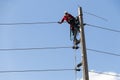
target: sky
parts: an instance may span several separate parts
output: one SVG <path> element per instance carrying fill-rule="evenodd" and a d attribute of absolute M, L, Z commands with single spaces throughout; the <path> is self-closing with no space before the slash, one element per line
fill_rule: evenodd
<path fill-rule="evenodd" d="M 68 11 L 70 13 L 74 16 L 78 16 L 78 7 L 81 6 L 83 11 L 83 17 L 84 23 L 100 26 L 104 28 L 108 28 L 120 31 L 119 25 L 120 19 L 120 9 L 119 11 L 120 5 L 119 6 L 120 1 L 118 0 L 0 0 L 0 24 L 5 23 L 21 23 L 44 22 L 57 22 L 61 20 L 64 14 L 64 11 Z M 55 23 L 51 23 L 53 24 L 40 24 L 18 25 L 0 25 L 0 49 L 6 49 L 27 48 L 35 48 L 56 47 L 69 47 L 73 46 L 73 42 L 70 39 L 70 32 L 69 25 L 66 23 L 61 24 Z M 37 70 L 58 69 L 74 69 L 75 67 L 75 53 L 76 55 L 76 63 L 79 63 L 81 60 L 81 49 L 79 49 L 75 51 L 71 48 L 65 48 L 61 49 L 51 49 L 29 50 L 20 50 L 2 51 L 0 50 L 0 71 L 13 71 L 32 70 Z M 119 60 L 120 60 L 120 56 L 111 55 L 102 53 L 94 52 L 96 51 L 87 50 L 88 67 L 89 71 L 99 72 L 103 72 L 104 74 L 101 74 L 89 72 L 90 80 L 100 80 L 120 80 L 120 77 L 115 76 L 105 75 L 107 73 L 108 74 L 116 75 L 120 75 L 120 71 L 119 69 L 120 65 Z M 98 28 L 86 25 L 84 29 L 85 29 L 85 34 L 86 48 L 89 49 L 97 50 L 107 52 L 118 54 L 120 55 L 120 42 L 119 44 L 120 38 L 120 32 L 116 32 Z M 75 80 L 75 71 L 50 71 L 48 72 L 28 72 L 2 73 L 0 72 L 0 80 Z M 82 71 L 78 72 L 77 73 L 77 80 L 82 80 Z M 99 17 L 97 16 L 101 17 L 103 18 L 97 18 Z"/>

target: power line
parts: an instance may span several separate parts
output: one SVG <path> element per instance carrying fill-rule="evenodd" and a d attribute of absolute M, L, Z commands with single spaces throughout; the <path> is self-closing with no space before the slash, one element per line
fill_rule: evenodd
<path fill-rule="evenodd" d="M 3 26 L 1 27 L 6 26 L 8 27 L 8 25 L 29 25 L 42 24 L 54 24 L 59 22 L 27 22 L 29 23 L 25 22 L 27 23 L 24 22 L 22 23 L 0 23 L 0 26 Z M 87 24 L 86 25 L 93 27 L 102 29 L 111 31 L 115 32 L 119 32 L 120 34 L 120 30 L 111 29 L 109 28 L 105 28 L 103 27 L 90 24 L 85 23 Z M 86 13 L 87 13 L 87 12 L 86 11 Z M 65 23 L 65 22 L 64 21 L 64 23 Z"/>
<path fill-rule="evenodd" d="M 116 56 L 120 56 L 120 54 L 113 53 L 104 51 L 97 50 L 93 49 L 88 49 L 87 47 L 87 50 L 96 52 L 106 54 Z"/>
<path fill-rule="evenodd" d="M 41 69 L 43 70 L 12 70 L 6 71 L 8 70 L 4 71 L 0 71 L 1 75 L 3 73 L 29 73 L 32 72 L 30 73 L 35 72 L 52 72 L 65 71 L 73 71 L 77 69 L 43 69 L 45 70 Z M 88 71 L 90 72 L 100 74 L 108 75 L 113 76 L 120 77 L 120 75 L 115 75 L 102 72 Z"/>
<path fill-rule="evenodd" d="M 28 50 L 38 50 L 51 49 L 60 49 L 69 48 L 73 48 L 71 47 L 42 47 L 40 48 L 19 48 L 7 49 L 0 49 L 0 51 L 15 51 Z"/>
<path fill-rule="evenodd" d="M 101 19 L 105 21 L 109 21 L 108 20 L 102 17 L 96 15 L 88 12 L 83 12 L 85 13 L 96 17 Z"/>
<path fill-rule="evenodd" d="M 118 30 L 107 28 L 103 27 L 90 24 L 85 23 L 87 24 L 86 25 L 93 27 L 102 29 L 115 32 L 119 32 L 120 34 L 120 30 Z"/>
<path fill-rule="evenodd" d="M 59 23 L 57 22 L 25 22 L 27 23 L 24 22 L 22 23 L 0 23 L 0 25 L 4 26 L 11 25 L 26 25 L 39 24 L 50 24 Z"/>
<path fill-rule="evenodd" d="M 66 47 L 48 47 L 34 48 L 20 48 L 6 49 L 0 49 L 0 51 L 17 51 L 30 50 L 40 50 L 53 49 L 67 49 L 71 48 L 72 50 L 72 47 L 70 46 Z M 102 51 L 94 49 L 87 48 L 88 51 L 93 51 L 94 52 L 106 54 L 116 56 L 120 56 L 120 54 L 118 54 L 110 52 Z"/>
<path fill-rule="evenodd" d="M 4 71 L 0 71 L 0 73 L 18 73 L 31 72 L 45 72 L 58 71 L 67 71 L 76 70 L 74 69 L 47 69 L 43 70 L 16 70 Z"/>

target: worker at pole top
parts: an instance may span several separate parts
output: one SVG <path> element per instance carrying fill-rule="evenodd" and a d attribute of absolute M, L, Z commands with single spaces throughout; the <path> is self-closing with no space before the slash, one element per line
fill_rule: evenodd
<path fill-rule="evenodd" d="M 66 11 L 64 12 L 64 16 L 60 22 L 57 23 L 62 24 L 65 20 L 69 25 L 70 23 L 70 28 L 74 37 L 74 40 L 73 40 L 76 45 L 80 43 L 80 40 L 76 40 L 78 39 L 76 38 L 78 30 L 79 30 L 78 27 L 75 22 L 76 22 L 76 18 Z"/>

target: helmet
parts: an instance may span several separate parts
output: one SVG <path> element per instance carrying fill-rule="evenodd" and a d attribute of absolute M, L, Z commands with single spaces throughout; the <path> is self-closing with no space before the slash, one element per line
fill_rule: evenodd
<path fill-rule="evenodd" d="M 69 12 L 65 11 L 64 10 L 64 14 L 67 14 Z"/>

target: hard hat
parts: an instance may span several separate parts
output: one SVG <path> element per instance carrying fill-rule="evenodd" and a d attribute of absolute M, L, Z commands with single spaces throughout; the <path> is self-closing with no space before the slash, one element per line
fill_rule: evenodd
<path fill-rule="evenodd" d="M 64 14 L 69 13 L 66 11 L 64 11 Z"/>

